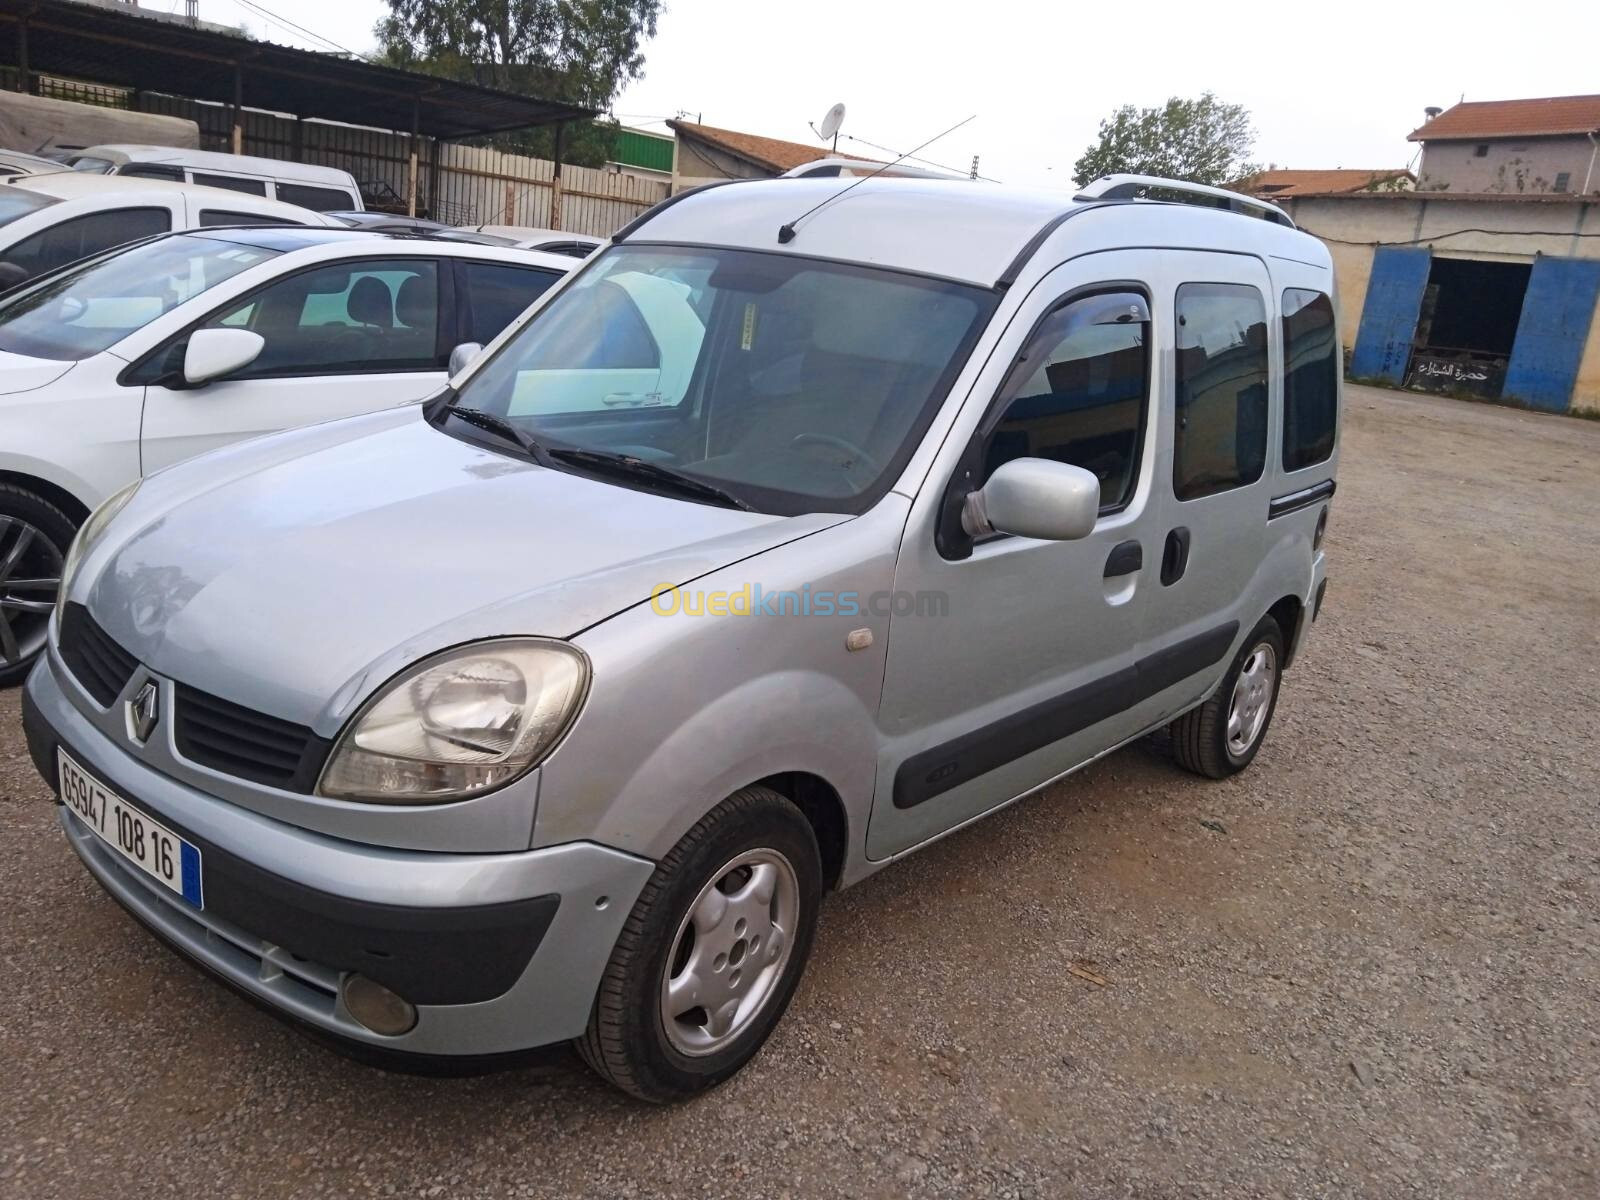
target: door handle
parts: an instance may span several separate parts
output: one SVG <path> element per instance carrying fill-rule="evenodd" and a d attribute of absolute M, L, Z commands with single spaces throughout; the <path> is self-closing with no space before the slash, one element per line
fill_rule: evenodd
<path fill-rule="evenodd" d="M 1113 578 L 1134 573 L 1142 569 L 1142 544 L 1136 540 L 1129 540 L 1119 544 L 1112 549 L 1105 564 L 1104 578 Z"/>
<path fill-rule="evenodd" d="M 1170 586 L 1178 581 L 1185 573 L 1189 557 L 1191 541 L 1190 530 L 1186 527 L 1176 527 L 1168 533 L 1164 548 L 1160 577 L 1163 586 Z"/>

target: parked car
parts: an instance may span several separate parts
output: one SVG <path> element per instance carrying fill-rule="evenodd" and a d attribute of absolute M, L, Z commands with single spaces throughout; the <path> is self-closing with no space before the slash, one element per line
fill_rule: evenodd
<path fill-rule="evenodd" d="M 474 232 L 506 239 L 507 243 L 526 249 L 534 249 L 549 253 L 556 253 L 578 258 L 586 258 L 604 244 L 605 239 L 575 232 L 536 227 L 496 224 L 481 224 L 462 227 Z"/>
<path fill-rule="evenodd" d="M 18 683 L 42 645 L 55 581 L 77 525 L 96 505 L 130 481 L 201 452 L 264 433 L 423 399 L 444 384 L 449 355 L 459 343 L 485 343 L 575 264 L 560 256 L 330 229 L 243 227 L 161 236 L 54 274 L 0 300 L 0 685 Z"/>
<path fill-rule="evenodd" d="M 571 1039 L 601 1076 L 647 1100 L 680 1098 L 724 1080 L 755 1054 L 789 1003 L 809 953 L 824 890 L 849 884 L 1147 732 L 1170 726 L 1181 765 L 1220 778 L 1251 765 L 1325 589 L 1324 535 L 1337 472 L 1340 361 L 1329 251 L 1269 206 L 1209 189 L 1198 197 L 1238 211 L 1129 199 L 1153 181 L 1108 179 L 1073 200 L 967 182 L 801 179 L 716 186 L 658 205 L 515 323 L 430 403 L 259 439 L 153 477 L 107 501 L 73 544 L 46 655 L 28 683 L 24 709 L 32 758 L 61 796 L 64 832 L 94 878 L 156 934 L 263 1004 L 365 1054 L 410 1065 L 473 1061 Z M 681 291 L 686 306 L 636 304 L 630 285 L 641 278 Z M 693 369 L 672 360 L 687 338 Z"/>
<path fill-rule="evenodd" d="M 8 288 L 119 245 L 174 230 L 246 224 L 334 225 L 330 219 L 294 205 L 209 188 L 136 179 L 115 181 L 68 171 L 17 177 L 0 184 L 0 289 Z"/>
<path fill-rule="evenodd" d="M 65 162 L 16 150 L 0 149 L 0 178 L 5 178 L 62 172 L 70 169 Z"/>
<path fill-rule="evenodd" d="M 351 173 L 340 169 L 284 160 L 156 145 L 117 144 L 86 147 L 69 158 L 69 164 L 75 171 L 199 184 L 278 200 L 315 211 L 362 210 L 361 190 Z"/>
<path fill-rule="evenodd" d="M 485 234 L 447 225 L 430 219 L 369 210 L 355 212 L 334 211 L 327 214 L 348 227 L 381 232 L 440 238 L 477 244 L 515 247 L 519 244 L 514 239 Z"/>

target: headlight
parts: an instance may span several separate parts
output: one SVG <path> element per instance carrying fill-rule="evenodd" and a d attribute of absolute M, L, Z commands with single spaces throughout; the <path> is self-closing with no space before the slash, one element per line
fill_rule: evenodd
<path fill-rule="evenodd" d="M 422 661 L 386 684 L 348 725 L 335 748 L 316 791 L 326 797 L 399 804 L 437 803 L 478 794 L 512 781 L 544 758 L 568 727 L 587 692 L 588 662 L 577 649 L 560 642 L 535 639 L 507 639 L 466 645 Z"/>
<path fill-rule="evenodd" d="M 78 569 L 113 518 L 125 507 L 139 489 L 142 480 L 136 480 L 112 495 L 91 514 L 74 538 L 64 559 L 55 606 L 55 618 L 59 628 L 69 593 Z"/>

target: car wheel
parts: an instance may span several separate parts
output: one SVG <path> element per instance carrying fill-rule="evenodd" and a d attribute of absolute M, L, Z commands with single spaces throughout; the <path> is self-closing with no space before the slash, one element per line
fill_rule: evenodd
<path fill-rule="evenodd" d="M 1170 723 L 1174 755 L 1181 766 L 1203 776 L 1221 780 L 1248 767 L 1261 747 L 1275 710 L 1284 659 L 1284 633 L 1273 618 L 1265 616 L 1245 640 L 1221 684 L 1207 701 Z"/>
<path fill-rule="evenodd" d="M 631 910 L 603 976 L 587 1030 L 577 1044 L 582 1057 L 603 1078 L 640 1099 L 657 1102 L 681 1099 L 713 1087 L 736 1072 L 757 1053 L 788 1006 L 808 958 L 823 890 L 820 856 L 812 827 L 796 807 L 773 790 L 755 785 L 733 794 L 695 825 L 658 866 Z"/>
<path fill-rule="evenodd" d="M 44 647 L 67 550 L 76 531 L 73 522 L 57 508 L 32 493 L 10 485 L 0 484 L 0 688 L 20 684 Z"/>

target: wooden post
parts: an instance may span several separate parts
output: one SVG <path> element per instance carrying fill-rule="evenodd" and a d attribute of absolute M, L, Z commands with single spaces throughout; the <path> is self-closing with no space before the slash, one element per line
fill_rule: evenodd
<path fill-rule="evenodd" d="M 242 67 L 235 61 L 233 73 L 233 90 L 231 152 L 236 155 L 241 155 L 243 134 L 242 123 Z"/>
<path fill-rule="evenodd" d="M 296 114 L 292 128 L 291 139 L 291 156 L 295 162 L 304 162 L 304 133 L 303 118 Z"/>
<path fill-rule="evenodd" d="M 420 96 L 414 96 L 411 133 L 409 140 L 408 179 L 407 192 L 408 216 L 417 217 L 418 165 L 418 141 L 420 129 Z"/>
<path fill-rule="evenodd" d="M 504 215 L 503 223 L 507 225 L 513 225 L 517 223 L 515 217 L 515 192 L 513 183 L 509 181 L 505 184 Z"/>
<path fill-rule="evenodd" d="M 439 198 L 441 173 L 441 140 L 435 136 L 431 141 L 431 152 L 429 168 L 429 192 L 428 215 L 435 220 L 443 220 Z"/>
<path fill-rule="evenodd" d="M 32 90 L 32 81 L 29 60 L 28 35 L 28 21 L 24 19 L 19 22 L 18 31 L 18 70 L 17 91 L 29 94 Z"/>
<path fill-rule="evenodd" d="M 554 154 L 552 187 L 550 211 L 550 228 L 558 230 L 562 229 L 562 160 L 566 127 L 565 123 L 559 123 L 556 127 L 554 137 Z"/>

